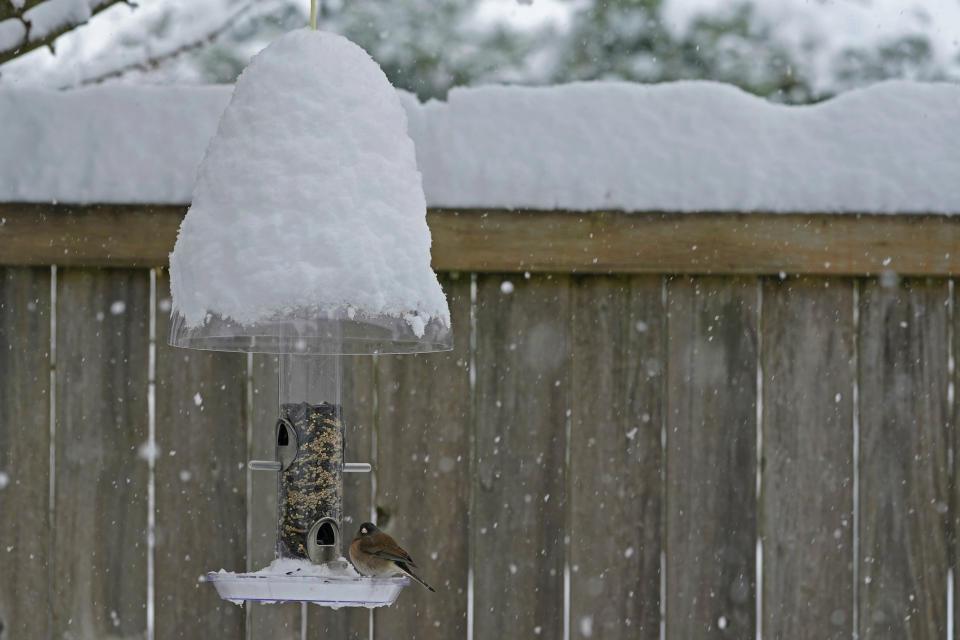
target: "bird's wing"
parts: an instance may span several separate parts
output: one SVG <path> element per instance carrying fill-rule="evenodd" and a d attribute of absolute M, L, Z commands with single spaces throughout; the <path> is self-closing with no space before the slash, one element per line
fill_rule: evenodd
<path fill-rule="evenodd" d="M 377 542 L 364 547 L 365 552 L 376 557 L 397 562 L 403 562 L 412 566 L 416 566 L 407 552 L 397 545 L 383 542 Z"/>

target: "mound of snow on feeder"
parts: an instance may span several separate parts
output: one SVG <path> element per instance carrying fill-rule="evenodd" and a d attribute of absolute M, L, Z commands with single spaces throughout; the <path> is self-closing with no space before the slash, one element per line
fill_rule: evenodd
<path fill-rule="evenodd" d="M 328 564 L 314 564 L 310 561 L 296 558 L 276 558 L 267 566 L 250 575 L 272 575 L 328 577 L 337 577 L 354 578 L 361 576 L 344 558 L 339 558 L 336 562 Z M 229 573 L 222 569 L 219 573 Z"/>
<path fill-rule="evenodd" d="M 430 234 L 425 220 L 426 205 L 404 109 L 384 73 L 365 51 L 339 35 L 303 29 L 284 35 L 255 57 L 239 79 L 198 172 L 192 202 L 169 260 L 174 310 L 191 327 L 199 326 L 214 315 L 246 325 L 283 316 L 386 316 L 406 319 L 415 334 L 431 319 L 450 325 L 446 299 L 430 266 Z"/>

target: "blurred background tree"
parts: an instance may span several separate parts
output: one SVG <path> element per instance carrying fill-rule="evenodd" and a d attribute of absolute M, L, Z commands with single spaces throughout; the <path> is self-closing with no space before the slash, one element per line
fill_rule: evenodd
<path fill-rule="evenodd" d="M 932 16 L 919 5 L 911 9 L 894 0 L 865 0 L 855 6 L 793 0 L 771 3 L 742 0 L 534 0 L 543 20 L 515 20 L 529 5 L 492 0 L 320 0 L 320 27 L 343 34 L 369 51 L 395 85 L 424 99 L 444 97 L 451 87 L 506 82 L 545 84 L 594 79 L 652 82 L 705 79 L 731 83 L 757 95 L 785 103 L 810 103 L 847 89 L 890 78 L 960 81 L 960 55 L 956 39 L 952 48 L 930 38 L 946 29 L 960 32 L 960 6 Z M 93 19 L 89 35 L 69 33 L 60 40 L 73 39 L 59 62 L 40 50 L 0 67 L 0 82 L 39 82 L 67 87 L 115 78 L 135 82 L 232 82 L 254 54 L 276 36 L 306 23 L 309 4 L 306 0 L 144 0 L 138 10 L 116 7 Z M 113 28 L 96 43 L 96 24 L 118 9 Z M 870 1 L 891 27 L 884 30 L 862 21 L 872 15 Z"/>
<path fill-rule="evenodd" d="M 686 30 L 677 33 L 666 25 L 664 18 L 664 0 L 596 0 L 575 13 L 574 26 L 566 36 L 552 78 L 554 82 L 597 79 L 620 79 L 644 82 L 707 79 L 734 84 L 755 94 L 789 102 L 807 102 L 815 97 L 804 78 L 798 77 L 791 53 L 782 43 L 776 41 L 768 25 L 755 18 L 753 5 L 747 2 L 731 3 L 712 12 L 696 15 Z"/>
<path fill-rule="evenodd" d="M 435 0 L 428 2 L 396 2 L 323 0 L 318 5 L 318 27 L 341 34 L 362 46 L 377 60 L 394 85 L 415 93 L 423 99 L 445 96 L 450 88 L 497 76 L 499 71 L 517 67 L 536 50 L 537 39 L 529 34 L 498 24 L 478 28 L 472 21 L 479 0 Z M 281 33 L 304 25 L 308 20 L 308 1 L 269 2 L 273 7 L 256 11 L 211 44 L 187 55 L 187 64 L 198 66 L 205 82 L 233 82 L 249 61 L 250 44 L 255 51 Z"/>

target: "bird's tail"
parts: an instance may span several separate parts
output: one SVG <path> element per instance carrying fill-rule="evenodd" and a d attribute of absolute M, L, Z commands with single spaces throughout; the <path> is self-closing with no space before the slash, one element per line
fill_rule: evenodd
<path fill-rule="evenodd" d="M 428 584 L 411 570 L 407 563 L 403 562 L 395 562 L 396 566 L 404 573 L 419 583 L 432 592 L 436 592 L 436 590 Z"/>

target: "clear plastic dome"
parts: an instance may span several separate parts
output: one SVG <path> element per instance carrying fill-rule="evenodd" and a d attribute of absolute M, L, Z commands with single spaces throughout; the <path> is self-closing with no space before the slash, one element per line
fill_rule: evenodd
<path fill-rule="evenodd" d="M 414 317 L 413 322 L 401 317 L 347 315 L 319 317 L 305 313 L 273 318 L 248 325 L 244 325 L 211 313 L 204 324 L 190 328 L 181 314 L 175 310 L 171 320 L 169 344 L 178 347 L 206 350 L 278 354 L 332 354 L 355 355 L 424 353 L 451 350 L 453 346 L 452 330 L 437 318 L 426 322 Z M 419 322 L 423 327 L 422 335 L 418 336 L 412 329 Z"/>

